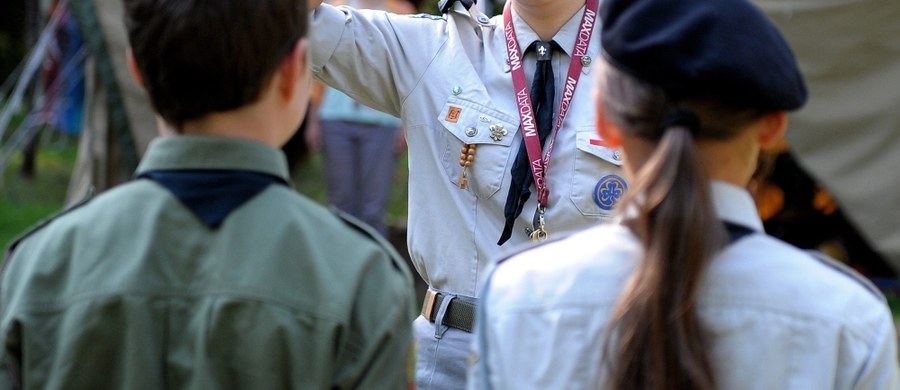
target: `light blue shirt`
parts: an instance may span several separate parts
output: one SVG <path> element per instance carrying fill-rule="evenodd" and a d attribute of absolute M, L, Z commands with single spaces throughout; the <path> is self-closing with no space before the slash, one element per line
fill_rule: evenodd
<path fill-rule="evenodd" d="M 339 91 L 332 88 L 326 88 L 325 94 L 319 110 L 319 119 L 322 121 L 342 121 L 375 126 L 392 127 L 401 127 L 401 119 L 376 110 L 359 103 L 347 95 Z"/>
<path fill-rule="evenodd" d="M 749 235 L 728 246 L 712 261 L 699 292 L 699 316 L 711 338 L 709 355 L 719 389 L 900 389 L 896 332 L 889 309 L 880 294 L 858 274 L 765 235 L 752 198 L 744 189 L 716 181 L 712 186 L 715 205 L 721 219 L 752 228 L 760 233 Z M 483 294 L 483 311 L 476 322 L 477 362 L 470 378 L 470 389 L 602 389 L 608 373 L 602 362 L 606 333 L 612 310 L 635 267 L 642 248 L 636 237 L 624 225 L 612 224 L 594 228 L 513 256 L 496 267 Z"/>

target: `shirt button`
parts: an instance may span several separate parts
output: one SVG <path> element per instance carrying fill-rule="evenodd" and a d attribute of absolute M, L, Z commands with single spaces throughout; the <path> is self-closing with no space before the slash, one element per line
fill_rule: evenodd
<path fill-rule="evenodd" d="M 592 61 L 591 57 L 587 56 L 582 56 L 581 61 L 583 67 L 588 67 L 591 65 Z"/>
<path fill-rule="evenodd" d="M 470 127 L 466 129 L 465 134 L 469 137 L 473 137 L 478 134 L 478 129 L 474 127 Z"/>
<path fill-rule="evenodd" d="M 614 150 L 613 156 L 614 160 L 618 161 L 621 160 L 621 155 L 620 151 L 616 150 L 615 152 Z"/>

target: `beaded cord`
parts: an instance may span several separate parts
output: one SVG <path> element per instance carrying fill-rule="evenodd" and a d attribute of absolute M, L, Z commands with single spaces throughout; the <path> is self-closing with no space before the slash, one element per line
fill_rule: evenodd
<path fill-rule="evenodd" d="M 463 170 L 459 182 L 459 188 L 463 189 L 467 188 L 468 180 L 467 171 L 474 161 L 474 157 L 476 146 L 475 144 L 463 144 L 462 150 L 461 150 L 459 163 Z"/>

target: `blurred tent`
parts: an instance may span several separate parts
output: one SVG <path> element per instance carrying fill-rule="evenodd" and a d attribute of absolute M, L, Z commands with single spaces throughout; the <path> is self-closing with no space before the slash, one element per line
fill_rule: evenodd
<path fill-rule="evenodd" d="M 832 194 L 842 213 L 861 236 L 887 263 L 895 274 L 900 270 L 900 21 L 900 0 L 754 0 L 778 25 L 794 49 L 809 86 L 810 100 L 807 106 L 792 116 L 787 136 L 793 158 L 800 167 Z"/>
<path fill-rule="evenodd" d="M 67 0 L 82 34 L 88 53 L 85 65 L 85 77 L 86 93 L 84 121 L 76 168 L 71 179 L 67 204 L 82 198 L 92 186 L 97 191 L 102 191 L 129 179 L 151 139 L 158 134 L 155 115 L 144 91 L 135 83 L 126 66 L 127 39 L 123 19 L 124 12 L 122 0 Z"/>
<path fill-rule="evenodd" d="M 78 162 L 71 180 L 67 204 L 82 197 L 92 188 L 101 191 L 129 179 L 149 141 L 158 133 L 155 117 L 144 93 L 135 83 L 129 74 L 125 63 L 126 41 L 121 0 L 47 0 L 40 2 L 40 8 L 47 17 L 38 39 L 16 72 L 11 75 L 0 92 L 6 98 L 0 112 L 0 167 L 4 167 L 13 152 L 33 144 L 37 134 L 44 125 L 69 134 L 81 134 Z M 14 116 L 25 110 L 25 118 L 7 138 L 3 133 Z M 30 105 L 24 99 L 34 100 Z"/>

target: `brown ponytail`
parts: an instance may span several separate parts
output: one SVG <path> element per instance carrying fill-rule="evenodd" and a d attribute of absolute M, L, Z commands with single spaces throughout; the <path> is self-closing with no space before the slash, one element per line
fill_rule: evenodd
<path fill-rule="evenodd" d="M 655 150 L 632 179 L 628 193 L 620 205 L 625 214 L 625 223 L 639 239 L 643 248 L 643 254 L 616 305 L 606 343 L 605 363 L 610 367 L 609 389 L 716 389 L 715 379 L 708 353 L 708 338 L 697 313 L 697 294 L 704 273 L 711 259 L 726 243 L 727 235 L 713 208 L 710 196 L 709 181 L 698 155 L 694 141 L 694 137 L 727 138 L 734 133 L 719 129 L 737 129 L 731 125 L 754 117 L 753 113 L 713 110 L 721 118 L 710 120 L 709 115 L 701 115 L 703 126 L 693 131 L 679 125 L 663 129 L 660 124 L 665 113 L 675 108 L 659 90 L 607 66 L 605 83 L 601 83 L 604 115 L 624 132 L 657 142 Z M 689 105 L 692 111 L 702 114 L 710 111 L 699 105 Z"/>

